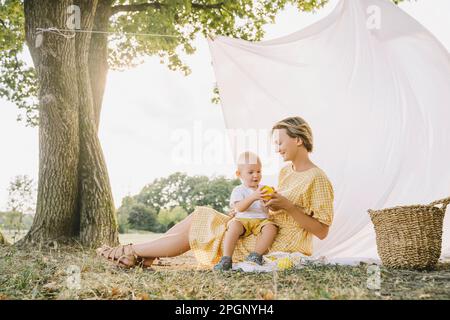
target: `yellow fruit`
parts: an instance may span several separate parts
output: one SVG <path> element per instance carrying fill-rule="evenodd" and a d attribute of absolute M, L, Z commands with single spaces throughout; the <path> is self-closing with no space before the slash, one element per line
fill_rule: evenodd
<path fill-rule="evenodd" d="M 266 195 L 262 198 L 265 200 L 266 200 L 266 201 L 271 199 L 271 195 L 274 193 L 274 189 L 271 187 L 269 186 L 265 186 L 260 190 L 265 191 L 266 191 Z"/>
<path fill-rule="evenodd" d="M 293 268 L 294 264 L 292 260 L 288 257 L 284 257 L 286 258 L 282 258 L 278 259 L 277 264 L 278 271 L 279 270 L 288 270 Z"/>

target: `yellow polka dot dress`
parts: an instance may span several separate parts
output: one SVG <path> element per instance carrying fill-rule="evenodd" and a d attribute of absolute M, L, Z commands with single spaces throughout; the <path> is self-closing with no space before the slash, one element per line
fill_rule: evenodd
<path fill-rule="evenodd" d="M 307 214 L 327 225 L 331 225 L 333 218 L 333 209 L 334 193 L 332 185 L 325 173 L 318 166 L 305 171 L 294 171 L 291 163 L 280 170 L 277 192 L 286 197 L 296 205 L 302 207 Z M 219 261 L 222 255 L 222 242 L 226 229 L 226 225 L 230 217 L 211 208 L 199 206 L 195 209 L 189 236 L 190 247 L 199 263 L 203 265 L 213 265 Z M 308 255 L 312 255 L 312 234 L 299 226 L 296 221 L 283 210 L 270 212 L 271 219 L 280 227 L 278 233 L 269 251 L 298 252 Z M 239 239 L 233 257 L 234 262 L 242 261 L 255 248 L 256 236 L 252 234 L 248 237 Z"/>

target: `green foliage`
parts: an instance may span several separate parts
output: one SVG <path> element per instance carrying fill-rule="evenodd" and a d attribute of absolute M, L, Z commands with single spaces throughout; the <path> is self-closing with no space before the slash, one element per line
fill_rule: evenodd
<path fill-rule="evenodd" d="M 126 217 L 125 227 L 123 224 L 120 231 L 126 232 L 128 228 L 138 230 L 146 230 L 156 232 L 160 232 L 161 230 L 157 220 L 158 218 L 157 213 L 147 206 L 141 203 L 133 201 L 126 206 L 121 208 L 123 216 Z M 124 223 L 123 217 L 118 221 Z"/>
<path fill-rule="evenodd" d="M 116 215 L 117 213 L 117 219 L 119 227 L 119 233 L 127 233 L 130 228 L 130 226 L 128 220 L 132 205 L 136 202 L 135 201 L 132 197 L 126 197 L 124 198 L 123 198 L 121 207 L 117 210 Z"/>
<path fill-rule="evenodd" d="M 24 47 L 25 37 L 23 7 L 21 1 L 17 0 L 0 0 L 0 98 L 3 98 L 17 105 L 25 114 L 25 120 L 27 124 L 32 126 L 37 124 L 37 101 L 38 87 L 34 68 L 28 67 L 23 60 L 22 53 Z M 23 115 L 19 115 L 18 120 L 22 120 Z"/>
<path fill-rule="evenodd" d="M 295 4 L 300 10 L 310 11 L 322 6 L 328 0 L 257 0 L 221 0 L 212 1 L 162 0 L 158 2 L 151 2 L 131 0 L 115 0 L 112 6 L 113 13 L 108 30 L 116 33 L 109 37 L 109 63 L 112 69 L 125 69 L 142 63 L 147 56 L 156 56 L 171 70 L 177 70 L 188 76 L 191 71 L 181 57 L 195 53 L 196 49 L 192 43 L 199 34 L 206 35 L 210 33 L 224 35 L 250 40 L 260 40 L 264 34 L 262 27 L 266 24 L 274 21 L 275 14 L 289 3 Z M 34 69 L 26 66 L 21 55 L 25 43 L 23 7 L 22 0 L 0 0 L 0 23 L 2 27 L 0 31 L 0 97 L 9 100 L 25 111 L 26 120 L 29 125 L 37 125 L 37 100 L 38 88 Z M 146 33 L 172 35 L 176 37 L 153 37 L 134 35 L 124 35 L 119 33 Z M 131 11 L 130 5 L 140 5 Z"/>
<path fill-rule="evenodd" d="M 197 36 L 212 34 L 228 36 L 251 41 L 260 41 L 264 35 L 263 25 L 275 22 L 276 14 L 290 4 L 302 11 L 311 12 L 324 6 L 329 0 L 199 0 L 195 1 L 183 0 L 165 0 L 149 2 L 140 0 L 117 0 L 113 2 L 109 30 L 99 30 L 115 32 L 109 38 L 109 64 L 111 68 L 121 70 L 139 65 L 149 56 L 157 56 L 162 64 L 167 65 L 170 70 L 179 71 L 186 75 L 191 74 L 191 69 L 183 60 L 184 56 L 194 54 L 196 50 L 193 43 Z M 0 98 L 4 98 L 12 102 L 25 112 L 25 119 L 28 125 L 36 125 L 38 120 L 37 112 L 38 106 L 37 98 L 38 86 L 34 69 L 27 66 L 23 59 L 22 53 L 25 41 L 24 30 L 23 0 L 0 0 Z M 212 103 L 219 103 L 218 89 L 213 87 Z M 131 35 L 129 33 L 140 34 L 145 33 L 171 35 L 175 37 Z M 396 4 L 405 0 L 391 0 Z"/>
<path fill-rule="evenodd" d="M 186 174 L 177 172 L 165 178 L 155 179 L 154 182 L 144 187 L 140 193 L 132 197 L 124 197 L 121 207 L 117 210 L 119 225 L 119 232 L 123 233 L 130 229 L 136 229 L 147 230 L 157 232 L 163 232 L 175 224 L 183 219 L 194 210 L 196 206 L 209 206 L 220 212 L 225 212 L 229 209 L 228 204 L 230 195 L 233 188 L 241 182 L 237 179 L 230 180 L 223 177 L 219 177 L 209 178 L 205 176 L 187 176 Z M 152 222 L 147 224 L 139 224 L 131 221 L 131 212 L 135 211 L 136 205 L 142 213 L 145 206 L 151 213 L 158 213 L 155 227 Z M 147 225 L 144 229 L 135 225 Z M 137 217 L 137 213 L 133 214 Z M 151 223 L 152 227 L 148 227 Z"/>
<path fill-rule="evenodd" d="M 19 212 L 9 211 L 7 212 L 0 212 L 0 229 L 5 230 L 27 230 L 31 227 L 33 220 L 34 216 L 32 215 L 23 215 Z"/>
<path fill-rule="evenodd" d="M 0 229 L 12 231 L 13 233 L 13 238 L 20 237 L 20 235 L 23 230 L 27 230 L 31 227 L 34 217 L 36 192 L 33 180 L 26 175 L 20 175 L 13 178 L 9 185 L 8 190 L 7 212 L 0 212 Z"/>
<path fill-rule="evenodd" d="M 252 41 L 260 40 L 264 35 L 263 26 L 268 23 L 274 22 L 276 13 L 281 10 L 289 3 L 296 5 L 301 11 L 312 11 L 323 6 L 328 0 L 295 1 L 289 0 L 256 1 L 252 0 L 197 1 L 193 2 L 185 0 L 172 0 L 168 1 L 160 1 L 157 5 L 147 6 L 145 10 L 132 12 L 120 12 L 114 18 L 111 24 L 110 30 L 115 32 L 128 33 L 154 33 L 177 36 L 172 37 L 116 36 L 112 39 L 111 54 L 111 66 L 121 69 L 141 63 L 145 56 L 159 55 L 161 63 L 165 64 L 172 70 L 178 70 L 187 75 L 192 71 L 182 60 L 180 54 L 193 54 L 196 50 L 192 43 L 198 34 L 206 35 L 211 34 L 225 35 Z M 142 4 L 142 1 L 129 1 L 121 0 L 116 3 L 122 5 Z"/>
<path fill-rule="evenodd" d="M 194 206 L 209 206 L 218 211 L 223 212 L 227 211 L 229 208 L 229 198 L 233 188 L 241 182 L 237 179 L 231 181 L 223 177 L 218 177 L 211 180 L 204 180 L 196 184 L 192 192 L 192 197 Z"/>
<path fill-rule="evenodd" d="M 168 209 L 163 209 L 159 212 L 158 217 L 158 222 L 165 227 L 166 230 L 171 228 L 172 226 L 181 221 L 186 217 L 187 217 L 188 213 L 182 207 L 178 206 L 170 210 Z"/>
<path fill-rule="evenodd" d="M 8 200 L 7 204 L 8 210 L 15 212 L 19 212 L 23 214 L 34 214 L 35 211 L 36 191 L 35 185 L 33 179 L 26 175 L 19 175 L 14 177 L 10 184 L 8 188 Z"/>
<path fill-rule="evenodd" d="M 240 183 L 238 179 L 230 180 L 223 177 L 217 177 L 210 179 L 205 176 L 187 176 L 186 174 L 177 172 L 166 178 L 157 179 L 152 183 L 144 187 L 142 191 L 135 197 L 138 201 L 147 205 L 153 208 L 158 212 L 162 209 L 167 209 L 179 206 L 189 213 L 195 209 L 195 206 L 210 206 L 216 210 L 220 211 L 224 211 L 228 209 L 228 198 L 233 188 Z"/>
<path fill-rule="evenodd" d="M 141 203 L 135 203 L 129 207 L 128 216 L 128 223 L 131 228 L 138 230 L 146 230 L 150 231 L 159 232 L 160 230 L 157 220 L 157 214 L 148 207 Z"/>
<path fill-rule="evenodd" d="M 193 207 L 192 201 L 190 195 L 196 183 L 203 179 L 207 179 L 207 177 L 189 177 L 185 174 L 181 173 L 174 173 L 168 177 L 157 179 L 152 183 L 144 187 L 142 191 L 136 196 L 137 201 L 145 204 L 150 207 L 154 208 L 158 213 L 161 209 L 174 207 L 179 205 L 189 212 Z"/>

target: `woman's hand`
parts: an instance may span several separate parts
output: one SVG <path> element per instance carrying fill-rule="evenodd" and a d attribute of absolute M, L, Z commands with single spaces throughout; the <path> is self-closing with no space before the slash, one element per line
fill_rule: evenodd
<path fill-rule="evenodd" d="M 271 198 L 269 201 L 265 202 L 265 206 L 268 208 L 273 211 L 284 210 L 289 211 L 294 205 L 290 200 L 275 191 L 271 196 Z"/>
<path fill-rule="evenodd" d="M 325 239 L 327 237 L 329 230 L 329 226 L 310 216 L 306 213 L 304 208 L 295 205 L 288 199 L 277 193 L 272 194 L 272 199 L 265 204 L 270 210 L 275 211 L 280 210 L 284 210 L 304 229 L 312 233 L 321 240 Z"/>

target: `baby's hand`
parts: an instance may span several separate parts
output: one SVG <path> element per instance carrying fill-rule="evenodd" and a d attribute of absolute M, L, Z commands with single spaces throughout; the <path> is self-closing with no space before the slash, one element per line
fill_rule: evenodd
<path fill-rule="evenodd" d="M 265 196 L 267 192 L 266 190 L 262 190 L 264 186 L 262 186 L 260 187 L 252 193 L 252 199 L 253 197 L 254 201 L 259 200 L 264 200 L 264 196 Z"/>

